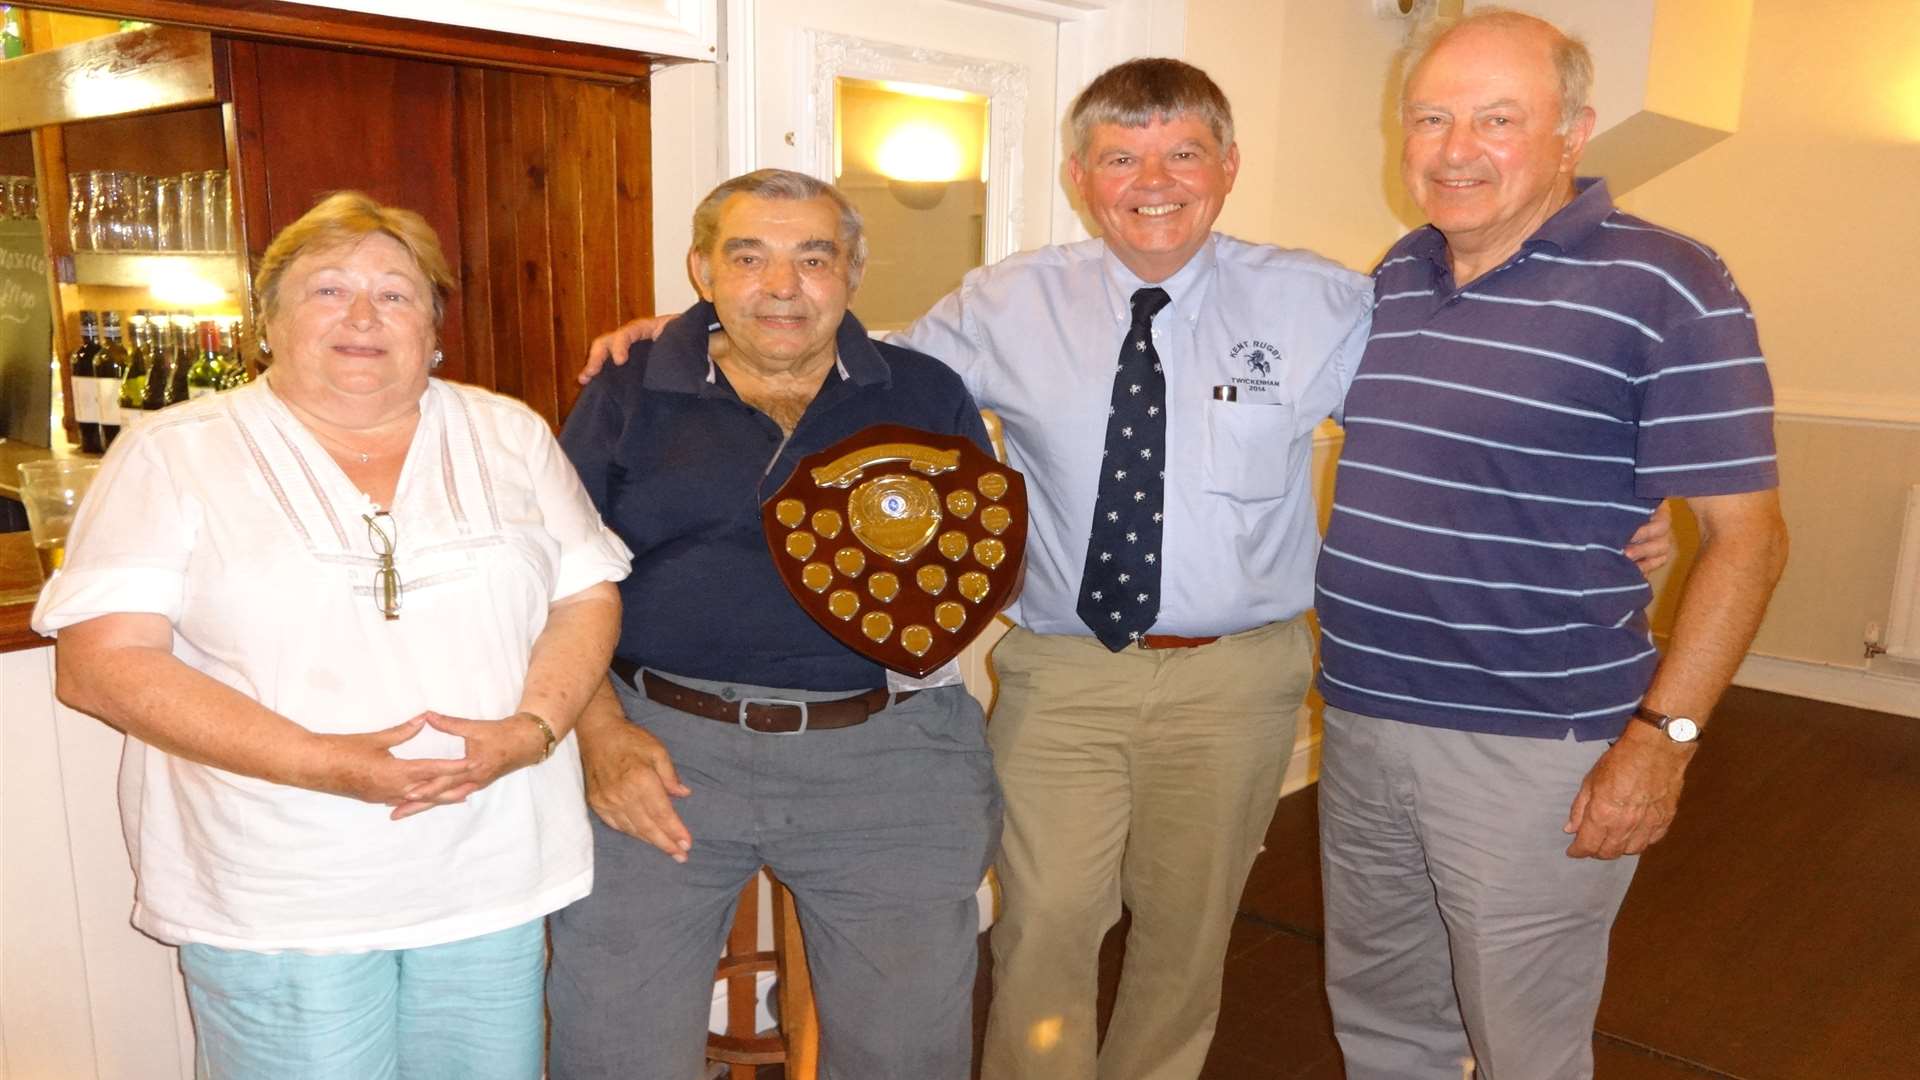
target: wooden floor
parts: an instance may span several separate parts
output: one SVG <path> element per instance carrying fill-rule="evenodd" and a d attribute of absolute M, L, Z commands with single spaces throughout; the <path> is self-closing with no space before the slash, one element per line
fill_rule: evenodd
<path fill-rule="evenodd" d="M 1614 932 L 1608 981 L 1594 1036 L 1599 1080 L 1915 1080 L 1920 1077 L 1920 721 L 1737 688 L 1729 692 L 1690 775 L 1679 818 L 1668 838 L 1645 856 Z M 1205 1076 L 1209 1080 L 1339 1080 L 1341 1065 L 1321 987 L 1315 793 L 1312 788 L 1282 801 L 1246 890 L 1225 975 L 1225 1001 Z M 1102 960 L 1102 1024 L 1122 956 L 1125 921 L 1109 936 Z M 984 961 L 978 1002 L 989 992 L 991 973 Z"/>

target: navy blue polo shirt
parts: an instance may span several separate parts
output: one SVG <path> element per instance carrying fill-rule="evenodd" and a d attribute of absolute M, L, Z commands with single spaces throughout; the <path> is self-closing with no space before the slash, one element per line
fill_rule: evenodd
<path fill-rule="evenodd" d="M 1697 242 L 1616 210 L 1603 183 L 1586 180 L 1575 199 L 1544 224 L 1507 263 L 1461 288 L 1453 280 L 1444 236 L 1430 226 L 1403 238 L 1376 269 L 1373 329 L 1344 408 L 1346 435 L 1317 581 L 1325 699 L 1348 712 L 1488 733 L 1588 739 L 1616 737 L 1650 682 L 1657 659 L 1645 612 L 1651 590 L 1622 547 L 1661 499 L 1751 492 L 1776 487 L 1771 390 L 1751 310 L 1718 256 Z"/>
<path fill-rule="evenodd" d="M 859 690 L 886 687 L 885 669 L 850 650 L 812 620 L 789 594 L 777 572 L 762 531 L 761 506 L 787 480 L 799 460 L 871 425 L 894 422 L 938 433 L 965 435 L 991 453 L 987 434 L 975 403 L 953 371 L 925 354 L 874 341 L 850 312 L 837 331 L 838 360 L 788 440 L 774 421 L 742 401 L 706 352 L 716 311 L 703 301 L 672 322 L 657 341 L 636 343 L 625 366 L 606 368 L 582 393 L 560 437 L 599 513 L 633 551 L 633 573 L 620 584 L 624 608 L 617 656 L 667 673 L 800 690 Z"/>

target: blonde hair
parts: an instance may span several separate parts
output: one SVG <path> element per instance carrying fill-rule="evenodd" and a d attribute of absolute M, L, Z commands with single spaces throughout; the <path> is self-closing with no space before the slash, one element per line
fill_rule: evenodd
<path fill-rule="evenodd" d="M 1523 12 L 1505 8 L 1488 7 L 1454 19 L 1436 19 L 1422 27 L 1408 45 L 1401 96 L 1402 107 L 1406 104 L 1406 92 L 1418 68 L 1439 45 L 1456 32 L 1479 26 L 1502 28 L 1540 28 L 1551 34 L 1550 51 L 1558 82 L 1560 118 L 1557 130 L 1563 134 L 1568 131 L 1579 113 L 1588 106 L 1594 75 L 1594 66 L 1590 52 L 1582 40 L 1565 32 L 1551 22 Z"/>
<path fill-rule="evenodd" d="M 1070 120 L 1074 157 L 1085 158 L 1094 128 L 1105 123 L 1130 128 L 1146 128 L 1157 120 L 1168 122 L 1190 114 L 1207 125 L 1223 153 L 1235 143 L 1231 107 L 1223 92 L 1204 70 L 1180 60 L 1162 57 L 1148 57 L 1126 61 L 1104 71 L 1083 89 L 1071 105 Z"/>
<path fill-rule="evenodd" d="M 325 195 L 311 210 L 281 230 L 272 240 L 261 259 L 255 277 L 255 292 L 263 318 L 272 318 L 277 308 L 278 288 L 288 267 L 301 256 L 316 251 L 352 245 L 376 234 L 388 236 L 405 248 L 432 289 L 434 325 L 442 323 L 446 301 L 456 287 L 456 279 L 440 246 L 437 234 L 420 214 L 407 209 L 382 205 L 359 191 L 341 191 Z"/>

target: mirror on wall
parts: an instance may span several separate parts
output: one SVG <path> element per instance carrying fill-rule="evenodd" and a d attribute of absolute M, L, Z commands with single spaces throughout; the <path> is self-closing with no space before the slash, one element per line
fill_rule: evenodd
<path fill-rule="evenodd" d="M 983 94 L 944 86 L 844 76 L 834 78 L 832 180 L 860 210 L 872 243 L 866 274 L 853 306 L 869 330 L 901 329 L 958 286 L 965 273 L 985 262 L 990 162 L 990 100 Z"/>

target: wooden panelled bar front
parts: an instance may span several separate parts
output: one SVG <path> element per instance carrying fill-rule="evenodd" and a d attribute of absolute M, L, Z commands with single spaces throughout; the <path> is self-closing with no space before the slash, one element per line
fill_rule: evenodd
<path fill-rule="evenodd" d="M 461 279 L 441 332 L 448 362 L 441 374 L 522 398 L 557 426 L 578 393 L 574 378 L 592 335 L 652 308 L 649 119 L 646 83 L 615 84 L 292 45 L 235 41 L 229 45 L 239 150 L 239 198 L 248 226 L 248 247 L 256 258 L 271 237 L 329 191 L 355 187 L 382 201 L 420 211 L 435 228 Z"/>

